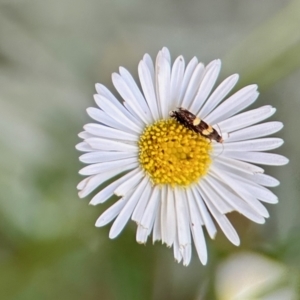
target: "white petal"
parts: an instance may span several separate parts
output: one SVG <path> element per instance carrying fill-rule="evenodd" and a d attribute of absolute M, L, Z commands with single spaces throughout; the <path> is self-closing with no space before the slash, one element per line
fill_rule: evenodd
<path fill-rule="evenodd" d="M 139 199 L 139 195 L 141 191 L 138 186 L 133 192 L 133 193 L 123 197 L 128 199 L 125 205 L 114 222 L 110 230 L 109 234 L 109 238 L 113 239 L 117 237 L 121 232 L 127 223 Z M 143 180 L 140 184 L 140 186 L 143 182 Z"/>
<path fill-rule="evenodd" d="M 280 183 L 277 179 L 268 175 L 264 174 L 255 174 L 246 176 L 244 177 L 250 179 L 254 182 L 264 186 L 273 187 L 278 186 Z"/>
<path fill-rule="evenodd" d="M 136 233 L 136 241 L 141 244 L 146 244 L 149 234 L 149 233 L 148 229 L 146 229 L 140 225 L 138 225 Z"/>
<path fill-rule="evenodd" d="M 199 115 L 202 119 L 206 118 L 209 113 L 223 100 L 236 84 L 239 78 L 239 74 L 234 74 L 224 80 L 215 90 L 208 99 L 204 105 L 201 109 L 199 113 Z"/>
<path fill-rule="evenodd" d="M 240 176 L 236 174 L 230 174 L 231 177 L 237 181 L 237 183 L 250 193 L 256 198 L 268 203 L 273 203 L 273 204 L 278 202 L 278 198 L 276 195 L 266 188 L 252 181 Z"/>
<path fill-rule="evenodd" d="M 87 108 L 87 112 L 90 117 L 95 120 L 107 126 L 131 133 L 135 133 L 135 131 L 130 128 L 126 127 L 123 126 L 123 124 L 114 119 L 109 116 L 103 111 L 99 109 L 91 107 L 89 108 Z"/>
<path fill-rule="evenodd" d="M 116 106 L 122 110 L 123 110 L 122 105 L 120 102 L 107 87 L 102 84 L 97 83 L 95 86 L 96 90 L 98 94 L 105 97 L 106 98 Z"/>
<path fill-rule="evenodd" d="M 235 190 L 236 193 L 245 201 L 258 213 L 265 218 L 269 218 L 269 213 L 265 206 L 251 194 L 251 193 L 240 187 L 237 187 Z"/>
<path fill-rule="evenodd" d="M 153 215 L 153 222 L 155 224 L 149 227 L 148 231 L 151 232 L 153 226 L 153 228 L 152 239 L 154 245 L 155 241 L 159 241 L 162 240 L 161 229 L 161 200 L 157 207 L 157 209 L 155 215 Z M 162 195 L 161 194 L 160 199 L 162 199 Z M 162 193 L 162 190 L 161 191 Z"/>
<path fill-rule="evenodd" d="M 89 177 L 84 180 L 84 185 L 83 183 L 82 185 L 83 181 L 76 187 L 80 187 L 80 191 L 81 190 L 78 194 L 80 198 L 84 198 L 100 185 L 111 178 L 117 175 L 116 172 L 112 171 L 108 171 L 103 173 L 92 176 Z"/>
<path fill-rule="evenodd" d="M 127 201 L 122 198 L 122 199 L 119 200 L 106 210 L 97 220 L 95 225 L 96 227 L 100 227 L 104 226 L 110 222 L 118 215 L 125 205 Z"/>
<path fill-rule="evenodd" d="M 81 132 L 78 134 L 78 137 L 82 139 L 87 139 L 88 138 L 95 137 L 93 135 L 85 131 Z"/>
<path fill-rule="evenodd" d="M 140 198 L 140 196 L 144 188 L 147 183 L 147 179 L 144 178 L 138 185 L 136 189 L 132 192 L 134 193 L 128 195 L 128 200 L 126 204 L 122 210 L 113 224 L 110 231 L 109 236 L 110 238 L 114 238 L 118 236 L 128 221 L 132 213 Z"/>
<path fill-rule="evenodd" d="M 158 120 L 159 118 L 158 106 L 157 103 L 155 90 L 153 80 L 149 69 L 144 61 L 141 61 L 139 64 L 138 69 L 140 81 L 144 95 L 147 101 L 150 110 L 154 120 Z"/>
<path fill-rule="evenodd" d="M 124 106 L 131 114 L 132 115 L 138 120 L 141 120 L 140 115 L 126 102 L 123 103 Z M 143 122 L 143 125 L 141 125 L 142 129 L 145 125 L 146 124 L 142 121 L 140 122 Z"/>
<path fill-rule="evenodd" d="M 211 184 L 209 185 L 213 186 L 218 194 L 238 212 L 242 214 L 246 217 L 254 222 L 261 224 L 265 223 L 265 219 L 261 216 L 253 209 L 246 202 L 236 195 L 230 191 L 230 190 L 223 182 L 218 180 L 219 179 L 211 176 L 207 176 L 207 181 Z"/>
<path fill-rule="evenodd" d="M 123 111 L 119 109 L 120 108 L 116 106 L 103 96 L 95 95 L 94 97 L 97 104 L 102 110 L 106 112 L 106 114 L 110 116 L 111 118 L 120 123 L 123 124 L 123 127 L 126 127 L 131 130 L 139 134 L 141 133 L 142 126 L 139 120 L 137 119 L 132 115 L 124 108 Z M 126 115 L 124 112 L 125 109 L 128 113 Z"/>
<path fill-rule="evenodd" d="M 137 145 L 134 143 L 120 141 L 110 140 L 112 139 L 98 138 L 90 138 L 85 140 L 85 142 L 91 146 L 94 150 L 113 151 L 118 151 L 135 152 L 135 154 L 138 150 Z"/>
<path fill-rule="evenodd" d="M 161 188 L 161 198 L 160 213 L 159 217 L 161 225 L 161 237 L 162 243 L 166 243 L 168 247 L 169 246 L 171 246 L 167 244 L 165 240 L 165 236 L 167 236 L 168 225 L 167 227 L 166 225 L 168 208 L 167 195 L 167 191 L 168 187 L 167 185 L 163 185 Z"/>
<path fill-rule="evenodd" d="M 202 227 L 203 222 L 202 219 L 200 212 L 196 204 L 195 199 L 193 194 L 192 194 L 190 189 L 186 190 L 187 195 L 188 203 L 190 218 L 190 227 L 192 234 L 195 246 L 196 249 L 200 260 L 203 265 L 206 265 L 207 261 L 207 251 L 205 239 Z"/>
<path fill-rule="evenodd" d="M 125 68 L 121 67 L 120 68 L 120 74 L 125 81 L 126 81 L 127 85 L 134 95 L 135 97 L 136 105 L 140 105 L 142 109 L 142 110 L 147 116 L 147 118 L 149 122 L 153 122 L 153 120 L 151 117 L 150 111 L 146 101 L 141 92 L 135 81 L 131 75 Z"/>
<path fill-rule="evenodd" d="M 184 266 L 188 266 L 191 260 L 192 254 L 192 247 L 191 243 L 189 244 L 185 247 L 184 246 L 183 253 L 183 264 Z"/>
<path fill-rule="evenodd" d="M 256 173 L 264 173 L 264 169 L 255 165 L 250 164 L 239 160 L 234 159 L 221 155 L 220 155 L 216 157 L 215 158 L 213 161 L 214 164 L 218 164 L 218 168 L 220 163 L 221 164 L 225 167 L 226 170 L 237 170 L 242 172 L 251 174 Z"/>
<path fill-rule="evenodd" d="M 181 254 L 183 262 L 183 265 L 187 266 L 190 262 L 191 258 L 191 238 L 190 225 L 189 227 L 190 222 L 190 218 L 185 196 L 184 191 L 180 188 L 175 188 L 174 192 L 175 198 L 175 205 L 177 225 L 177 233 L 179 245 L 179 250 Z"/>
<path fill-rule="evenodd" d="M 193 57 L 193 58 L 189 63 L 186 68 L 181 85 L 181 90 L 180 92 L 178 105 L 179 107 L 182 106 L 182 101 L 187 89 L 189 83 L 192 75 L 196 67 L 197 67 L 198 61 L 196 57 Z"/>
<path fill-rule="evenodd" d="M 251 190 L 249 187 L 249 192 L 250 192 L 258 199 L 263 202 L 268 203 L 274 204 L 278 203 L 278 197 L 273 193 L 269 190 L 261 186 L 253 186 Z"/>
<path fill-rule="evenodd" d="M 196 96 L 191 106 L 189 106 L 189 110 L 193 112 L 198 115 L 198 113 L 200 109 L 206 100 L 209 94 L 210 94 L 213 87 L 214 86 L 219 74 L 221 66 L 221 61 L 218 59 L 213 61 L 205 68 L 205 72 L 198 91 Z"/>
<path fill-rule="evenodd" d="M 218 178 L 222 181 L 240 197 L 245 201 L 257 212 L 262 216 L 268 219 L 269 215 L 269 214 L 267 210 L 260 201 L 259 201 L 244 188 L 242 187 L 244 186 L 239 185 L 237 181 L 230 176 L 229 177 L 226 173 L 219 170 L 214 166 L 212 166 L 211 169 L 211 173 L 214 177 Z"/>
<path fill-rule="evenodd" d="M 126 152 L 108 151 L 99 151 L 95 152 L 92 152 L 84 154 L 79 157 L 79 159 L 81 162 L 90 164 L 117 160 L 122 159 L 135 157 L 139 156 L 137 152 Z"/>
<path fill-rule="evenodd" d="M 142 123 L 139 119 L 134 118 L 121 103 L 106 87 L 100 84 L 97 84 L 96 86 L 97 92 L 98 92 L 100 96 L 94 96 L 94 98 L 96 102 L 99 107 L 102 107 L 101 103 L 101 99 L 105 98 L 106 99 L 110 102 L 113 107 L 114 107 L 130 120 L 134 120 L 134 122 L 140 125 L 141 127 Z"/>
<path fill-rule="evenodd" d="M 123 196 L 127 194 L 128 192 L 129 191 L 135 188 L 144 176 L 143 171 L 139 170 L 137 173 L 126 181 L 124 182 L 115 189 L 114 193 L 118 196 Z"/>
<path fill-rule="evenodd" d="M 96 150 L 94 149 L 90 146 L 90 145 L 85 142 L 80 142 L 82 143 L 78 143 L 75 147 L 78 151 L 85 152 L 91 152 Z"/>
<path fill-rule="evenodd" d="M 179 263 L 181 262 L 182 258 L 182 251 L 181 253 L 179 244 L 178 237 L 176 234 L 173 246 L 173 251 L 175 260 Z"/>
<path fill-rule="evenodd" d="M 236 231 L 229 221 L 228 220 L 226 216 L 219 212 L 211 201 L 209 197 L 205 194 L 199 185 L 198 187 L 201 194 L 209 210 L 215 219 L 226 236 L 233 244 L 237 246 L 240 244 L 240 240 Z"/>
<path fill-rule="evenodd" d="M 132 215 L 132 220 L 138 223 L 138 225 L 141 221 L 144 214 L 145 210 L 147 206 L 148 201 L 149 201 L 152 190 L 151 184 L 147 175 L 145 178 L 148 178 L 148 183 L 145 188 L 140 198 L 140 200 L 135 208 L 135 209 Z"/>
<path fill-rule="evenodd" d="M 186 204 L 186 200 L 184 196 L 183 190 L 180 189 L 182 188 L 175 188 L 174 194 L 175 196 L 175 207 L 177 219 L 177 231 L 180 247 L 184 247 L 189 244 L 190 244 L 190 236 L 189 221 L 190 221 L 188 212 Z"/>
<path fill-rule="evenodd" d="M 89 180 L 92 176 L 85 178 L 81 181 L 78 183 L 77 188 L 78 190 L 82 190 L 86 185 Z"/>
<path fill-rule="evenodd" d="M 135 142 L 138 140 L 138 136 L 134 134 L 129 133 L 119 130 L 102 125 L 93 123 L 91 124 L 86 124 L 84 127 L 85 130 L 92 135 L 106 138 L 122 140 L 131 141 Z"/>
<path fill-rule="evenodd" d="M 283 128 L 283 124 L 280 122 L 273 121 L 275 122 L 269 122 L 249 127 L 233 132 L 229 134 L 229 138 L 225 142 L 230 142 L 243 140 L 261 137 L 265 136 L 270 135 L 277 132 Z"/>
<path fill-rule="evenodd" d="M 153 217 L 150 224 L 149 228 L 144 228 L 142 225 L 138 224 L 138 226 L 136 236 L 136 241 L 139 243 L 143 243 L 144 245 L 147 241 L 148 237 L 151 233 L 153 227 L 153 239 L 156 238 L 160 238 L 156 235 L 160 234 L 156 231 L 156 232 L 154 231 L 160 228 L 156 227 L 155 229 L 154 221 L 156 221 L 156 217 L 158 216 L 153 216 Z"/>
<path fill-rule="evenodd" d="M 155 81 L 155 74 L 154 65 L 152 59 L 149 54 L 145 54 L 143 57 L 143 61 L 144 61 L 148 69 L 149 69 L 152 80 L 153 85 Z"/>
<path fill-rule="evenodd" d="M 153 242 L 154 244 L 155 240 L 159 240 L 161 239 L 160 234 L 160 230 L 159 226 L 160 222 L 158 220 L 158 223 L 156 222 L 160 213 L 159 210 L 160 205 L 157 205 L 155 210 L 154 210 L 151 218 L 149 224 L 148 228 L 147 226 L 146 228 L 139 224 L 138 223 L 138 228 L 136 236 L 136 239 L 138 243 L 146 243 L 149 235 L 151 234 L 152 229 L 153 227 L 153 235 L 152 233 L 153 238 Z M 154 224 L 156 227 L 157 228 L 154 228 Z"/>
<path fill-rule="evenodd" d="M 171 57 L 169 49 L 167 47 L 163 47 L 161 51 L 163 55 L 169 63 L 170 65 L 171 63 Z"/>
<path fill-rule="evenodd" d="M 237 113 L 251 104 L 257 99 L 258 95 L 257 89 L 257 85 L 250 85 L 243 88 L 230 97 L 221 104 L 205 118 L 205 122 L 209 124 L 213 125 L 222 121 L 228 118 Z"/>
<path fill-rule="evenodd" d="M 175 207 L 173 189 L 169 186 L 167 186 L 167 192 L 165 197 L 164 198 L 162 197 L 161 218 L 162 227 L 161 228 L 162 238 L 162 242 L 166 243 L 170 248 L 174 242 L 176 231 L 176 220 Z"/>
<path fill-rule="evenodd" d="M 261 138 L 263 139 L 258 139 L 242 141 L 220 144 L 216 144 L 215 147 L 216 150 L 222 150 L 223 146 L 224 148 L 224 152 L 222 153 L 225 157 L 227 151 L 240 151 L 238 152 L 245 151 L 263 151 L 275 149 L 279 147 L 283 144 L 283 140 L 279 138 Z"/>
<path fill-rule="evenodd" d="M 182 81 L 183 81 L 185 62 L 183 56 L 179 56 L 175 61 L 173 65 L 171 73 L 170 94 L 170 105 L 171 109 L 174 109 L 178 107 L 180 98 L 179 99 L 181 89 Z"/>
<path fill-rule="evenodd" d="M 218 123 L 218 125 L 221 129 L 222 131 L 227 132 L 231 132 L 252 125 L 268 118 L 274 114 L 276 110 L 276 109 L 269 105 L 267 105 L 262 107 L 245 112 L 239 114 Z"/>
<path fill-rule="evenodd" d="M 265 165 L 278 165 L 276 166 L 288 164 L 289 160 L 287 158 L 281 155 L 272 153 L 252 152 L 228 152 L 230 151 L 226 152 L 226 155 L 232 158 L 254 163 Z"/>
<path fill-rule="evenodd" d="M 181 104 L 181 107 L 188 109 L 191 105 L 195 97 L 201 81 L 204 74 L 204 65 L 201 63 L 199 63 L 195 69 L 193 73 L 189 82 L 188 86 Z"/>
<path fill-rule="evenodd" d="M 209 235 L 213 240 L 217 232 L 217 230 L 209 213 L 204 203 L 201 195 L 196 187 L 196 186 L 192 188 L 192 191 L 194 195 L 195 199 L 199 209 L 206 228 Z"/>
<path fill-rule="evenodd" d="M 246 172 L 241 168 L 237 168 L 232 164 L 231 166 L 227 164 L 223 164 L 221 160 L 218 159 L 213 162 L 215 166 L 219 169 L 228 173 L 232 173 L 239 176 L 240 177 L 250 180 L 250 181 L 259 185 L 272 187 L 277 186 L 279 185 L 279 181 L 276 179 L 268 175 L 260 173 Z M 243 163 L 243 162 L 232 159 L 233 162 L 239 162 Z"/>
<path fill-rule="evenodd" d="M 112 73 L 112 81 L 116 89 L 121 96 L 125 101 L 126 104 L 134 111 L 136 116 L 146 124 L 152 121 L 149 115 L 147 115 L 147 111 L 143 110 L 135 96 L 134 92 L 129 88 L 126 82 L 123 77 L 116 73 Z"/>
<path fill-rule="evenodd" d="M 181 253 L 181 255 L 183 259 L 183 263 L 185 266 L 188 265 L 191 259 L 191 237 L 189 225 L 190 223 L 190 218 L 188 209 L 187 204 L 187 200 L 184 196 L 184 191 L 180 188 L 175 188 L 174 194 L 175 196 L 175 205 L 177 224 L 177 233 L 179 244 L 179 249 Z"/>
<path fill-rule="evenodd" d="M 170 75 L 171 77 L 170 63 L 166 57 L 165 57 L 161 51 L 160 51 L 157 57 L 156 64 L 156 78 L 157 98 L 158 104 L 160 107 L 161 117 L 163 118 L 167 118 L 170 110 L 170 105 L 169 101 L 170 97 Z"/>
<path fill-rule="evenodd" d="M 234 210 L 232 206 L 223 200 L 223 198 L 218 195 L 213 187 L 207 181 L 206 177 L 205 177 L 203 178 L 202 179 L 200 184 L 201 188 L 201 189 L 207 196 L 212 202 L 216 208 L 220 213 L 225 214 L 230 212 Z"/>
<path fill-rule="evenodd" d="M 90 165 L 83 168 L 79 171 L 79 174 L 84 175 L 92 175 L 101 173 L 105 172 L 109 170 L 116 170 L 117 174 L 126 170 L 134 168 L 138 166 L 138 163 L 136 158 L 130 158 L 126 159 L 115 161 L 99 163 Z"/>
<path fill-rule="evenodd" d="M 103 85 L 98 83 L 96 85 L 96 90 L 99 95 L 102 96 L 107 99 L 117 108 L 126 115 L 131 115 L 126 110 L 120 101 L 114 96 L 110 90 Z M 101 98 L 95 97 L 94 97 L 96 101 L 96 99 L 100 99 Z M 96 102 L 97 104 L 97 101 Z"/>
<path fill-rule="evenodd" d="M 136 168 L 135 169 L 129 172 L 118 179 L 109 184 L 93 197 L 89 204 L 94 205 L 96 205 L 104 202 L 112 196 L 114 195 L 114 193 L 115 189 L 119 186 L 124 182 L 125 182 L 140 171 L 138 170 L 140 169 Z"/>
<path fill-rule="evenodd" d="M 156 215 L 156 213 L 160 200 L 159 196 L 160 192 L 158 187 L 156 186 L 153 187 L 152 193 L 147 205 L 146 209 L 145 209 L 143 217 L 141 221 L 141 225 L 145 228 L 147 229 L 151 228 L 151 224 L 153 224 L 153 220 Z"/>

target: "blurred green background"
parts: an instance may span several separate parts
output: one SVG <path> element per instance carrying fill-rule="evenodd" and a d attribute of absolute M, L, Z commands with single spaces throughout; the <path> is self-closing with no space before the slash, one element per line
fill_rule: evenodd
<path fill-rule="evenodd" d="M 300 69 L 300 1 L 272 0 L 218 0 L 214 1 L 180 0 L 86 0 L 0 0 L 0 171 L 1 194 L 0 199 L 0 299 L 30 300 L 35 299 L 114 299 L 151 299 L 155 300 L 172 299 L 241 299 L 300 299 L 300 220 L 299 189 Z M 253 224 L 234 212 L 230 217 L 241 238 L 242 244 L 237 249 L 219 232 L 215 241 L 207 240 L 209 258 L 207 266 L 202 266 L 194 250 L 194 256 L 188 268 L 174 262 L 173 251 L 159 244 L 142 246 L 135 242 L 135 225 L 132 221 L 116 240 L 108 240 L 109 226 L 98 229 L 94 227 L 95 220 L 113 201 L 96 207 L 87 205 L 90 198 L 81 200 L 77 196 L 76 185 L 81 179 L 77 172 L 82 166 L 78 161 L 79 153 L 73 148 L 79 141 L 77 134 L 89 120 L 85 111 L 86 107 L 93 106 L 94 83 L 100 82 L 112 88 L 110 76 L 121 65 L 130 70 L 136 78 L 138 62 L 147 51 L 153 58 L 163 46 L 169 47 L 173 59 L 182 53 L 188 61 L 195 55 L 205 63 L 216 58 L 222 58 L 223 66 L 219 81 L 236 71 L 241 75 L 239 86 L 255 83 L 259 84 L 260 96 L 252 108 L 271 103 L 278 111 L 272 119 L 284 122 L 285 127 L 278 135 L 286 140 L 278 152 L 290 158 L 289 165 L 278 168 L 267 168 L 267 172 L 281 181 L 281 185 L 273 190 L 281 199 L 277 206 L 266 205 L 272 217 L 263 225 Z"/>

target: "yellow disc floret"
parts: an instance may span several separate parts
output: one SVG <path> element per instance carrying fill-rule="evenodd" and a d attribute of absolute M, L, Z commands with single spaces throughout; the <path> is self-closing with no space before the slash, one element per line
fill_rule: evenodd
<path fill-rule="evenodd" d="M 172 119 L 161 120 L 147 127 L 141 135 L 138 143 L 139 147 L 139 161 L 143 169 L 150 177 L 154 184 L 168 184 L 172 186 L 187 186 L 197 181 L 207 173 L 211 161 L 210 154 L 212 147 L 211 141 L 187 128 Z"/>

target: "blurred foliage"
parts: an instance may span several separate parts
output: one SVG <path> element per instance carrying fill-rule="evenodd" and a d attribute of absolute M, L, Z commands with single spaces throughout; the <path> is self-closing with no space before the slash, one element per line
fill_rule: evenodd
<path fill-rule="evenodd" d="M 264 0 L 243 1 L 231 0 L 203 1 L 157 0 L 153 1 L 131 0 L 104 1 L 38 0 L 0 0 L 0 103 L 1 107 L 0 164 L 1 195 L 0 200 L 0 275 L 1 279 L 0 299 L 30 300 L 35 299 L 176 299 L 221 299 L 216 291 L 215 279 L 219 273 L 219 266 L 229 256 L 245 250 L 263 253 L 293 273 L 292 288 L 299 287 L 300 252 L 299 159 L 300 145 L 297 132 L 300 125 L 299 113 L 300 49 L 300 1 Z M 215 58 L 222 58 L 224 66 L 220 80 L 237 71 L 241 76 L 240 85 L 259 83 L 262 94 L 255 105 L 271 104 L 279 109 L 274 119 L 285 122 L 285 128 L 280 134 L 287 143 L 279 150 L 291 159 L 291 164 L 279 169 L 271 168 L 267 171 L 280 180 L 281 184 L 275 191 L 281 202 L 273 207 L 269 206 L 271 217 L 264 226 L 253 224 L 236 214 L 230 216 L 241 237 L 242 244 L 240 248 L 233 247 L 220 232 L 215 242 L 207 239 L 209 257 L 208 266 L 202 266 L 195 255 L 190 266 L 186 268 L 174 262 L 172 251 L 158 244 L 142 246 L 135 243 L 135 225 L 130 223 L 120 237 L 112 241 L 108 239 L 108 227 L 97 229 L 93 225 L 97 218 L 112 201 L 102 206 L 89 207 L 86 200 L 79 200 L 75 188 L 80 179 L 78 172 L 81 166 L 74 146 L 78 141 L 77 134 L 88 120 L 85 109 L 93 105 L 94 82 L 102 82 L 111 88 L 110 75 L 123 65 L 136 75 L 137 65 L 143 54 L 147 52 L 154 56 L 162 46 L 168 46 L 174 58 L 181 53 L 188 59 L 195 55 L 206 63 Z"/>

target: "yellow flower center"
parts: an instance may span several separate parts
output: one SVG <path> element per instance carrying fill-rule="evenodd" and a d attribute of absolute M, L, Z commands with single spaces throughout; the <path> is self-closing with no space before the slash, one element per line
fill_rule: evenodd
<path fill-rule="evenodd" d="M 187 128 L 172 119 L 162 120 L 146 127 L 140 138 L 138 143 L 139 147 L 139 161 L 143 169 L 150 177 L 154 184 L 168 184 L 172 186 L 181 186 L 185 187 L 197 181 L 207 173 L 211 161 L 210 154 L 212 147 L 211 141 Z"/>

